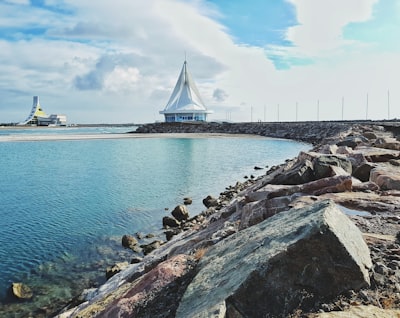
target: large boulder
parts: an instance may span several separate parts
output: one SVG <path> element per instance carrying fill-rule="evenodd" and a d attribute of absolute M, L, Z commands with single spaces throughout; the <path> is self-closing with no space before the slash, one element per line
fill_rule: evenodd
<path fill-rule="evenodd" d="M 314 176 L 313 165 L 311 161 L 307 159 L 303 160 L 299 160 L 293 167 L 283 173 L 276 176 L 271 182 L 272 184 L 293 185 L 303 184 L 314 180 Z"/>
<path fill-rule="evenodd" d="M 338 155 L 324 155 L 314 159 L 313 163 L 314 165 L 314 169 L 315 179 L 319 179 L 332 176 L 332 171 L 331 166 L 341 167 L 345 171 L 350 174 L 352 173 L 352 163 L 347 157 Z"/>
<path fill-rule="evenodd" d="M 369 250 L 359 230 L 338 208 L 333 202 L 328 200 L 301 209 L 282 212 L 258 224 L 236 233 L 210 248 L 199 264 L 199 271 L 187 289 L 181 300 L 175 317 L 211 317 L 214 308 L 224 308 L 223 303 L 234 312 L 239 312 L 244 317 L 287 316 L 297 309 L 306 310 L 312 308 L 319 302 L 328 300 L 347 290 L 356 290 L 369 285 L 368 269 L 372 266 Z"/>
<path fill-rule="evenodd" d="M 366 182 L 370 180 L 370 173 L 372 169 L 376 166 L 375 164 L 366 162 L 367 163 L 364 163 L 359 166 L 354 170 L 353 175 L 355 177 L 363 182 Z"/>
<path fill-rule="evenodd" d="M 164 216 L 162 220 L 163 226 L 164 228 L 168 228 L 170 227 L 175 228 L 180 226 L 180 222 L 174 218 L 173 217 L 165 216 Z"/>
<path fill-rule="evenodd" d="M 203 199 L 203 203 L 206 207 L 207 208 L 214 207 L 218 206 L 219 203 L 217 198 L 212 197 L 214 196 L 208 195 L 207 197 Z"/>
<path fill-rule="evenodd" d="M 177 300 L 184 291 L 187 284 L 184 278 L 189 274 L 193 267 L 194 262 L 193 257 L 186 255 L 176 255 L 160 264 L 131 283 L 129 289 L 125 289 L 125 292 L 120 295 L 106 298 L 105 300 L 86 309 L 78 315 L 81 317 L 93 317 L 93 313 L 100 311 L 95 317 L 172 317 L 167 314 L 175 311 L 178 303 Z"/>
<path fill-rule="evenodd" d="M 355 153 L 360 153 L 365 157 L 367 161 L 372 162 L 387 162 L 392 159 L 400 159 L 400 151 L 374 147 L 364 146 L 359 146 L 355 151 Z"/>
<path fill-rule="evenodd" d="M 386 190 L 400 190 L 400 169 L 397 167 L 390 164 L 385 165 L 381 164 L 370 171 L 370 180 L 378 185 L 381 189 Z"/>
<path fill-rule="evenodd" d="M 174 208 L 174 209 L 171 213 L 174 218 L 179 221 L 187 220 L 189 217 L 189 213 L 188 209 L 186 205 L 179 205 Z"/>

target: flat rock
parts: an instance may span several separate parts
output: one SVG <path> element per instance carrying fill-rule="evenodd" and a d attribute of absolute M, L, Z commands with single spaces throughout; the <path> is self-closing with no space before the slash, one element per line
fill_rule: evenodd
<path fill-rule="evenodd" d="M 400 151 L 396 150 L 391 150 L 382 148 L 366 146 L 358 146 L 354 151 L 354 153 L 361 153 L 368 161 L 373 162 L 386 162 L 390 160 L 391 159 L 399 159 L 400 157 Z"/>
<path fill-rule="evenodd" d="M 351 306 L 349 310 L 341 311 L 335 311 L 326 313 L 314 314 L 307 316 L 310 318 L 358 318 L 395 318 L 400 317 L 400 310 L 392 309 L 383 309 L 375 306 L 369 305 L 367 306 Z"/>
<path fill-rule="evenodd" d="M 400 171 L 399 167 L 394 166 L 390 164 L 384 165 L 381 164 L 370 171 L 370 181 L 375 183 L 383 190 L 400 190 Z"/>
<path fill-rule="evenodd" d="M 177 304 L 175 301 L 178 295 L 171 290 L 173 284 L 179 291 L 179 286 L 177 286 L 176 280 L 186 275 L 192 269 L 193 258 L 187 255 L 177 255 L 161 263 L 153 269 L 133 282 L 122 297 L 120 296 L 107 305 L 96 317 L 136 317 L 140 311 L 141 317 L 157 317 L 156 313 L 168 312 L 176 309 Z M 155 301 L 151 307 L 150 302 L 156 298 L 160 293 L 164 295 L 162 298 L 164 302 Z M 88 307 L 85 312 L 89 314 L 90 310 Z M 168 298 L 168 291 L 172 294 Z"/>
<path fill-rule="evenodd" d="M 333 202 L 328 200 L 301 209 L 282 212 L 258 224 L 232 235 L 209 249 L 199 264 L 199 271 L 187 289 L 177 310 L 176 317 L 210 317 L 214 308 L 225 301 L 227 307 L 233 307 L 245 317 L 276 316 L 287 315 L 295 309 L 301 307 L 313 306 L 318 301 L 330 299 L 349 289 L 356 290 L 369 285 L 368 269 L 372 266 L 369 250 L 359 230 L 338 208 Z"/>

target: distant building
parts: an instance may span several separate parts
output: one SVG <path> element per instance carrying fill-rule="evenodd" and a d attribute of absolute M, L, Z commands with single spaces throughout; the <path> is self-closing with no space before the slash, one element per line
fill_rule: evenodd
<path fill-rule="evenodd" d="M 208 111 L 201 98 L 198 90 L 187 68 L 187 63 L 185 60 L 177 82 L 170 98 L 164 110 L 159 112 L 160 114 L 164 114 L 165 118 L 165 122 L 174 122 L 207 121 L 207 115 L 213 112 L 209 110 Z"/>
<path fill-rule="evenodd" d="M 49 116 L 44 112 L 40 105 L 38 96 L 33 96 L 33 103 L 31 111 L 29 115 L 26 120 L 17 124 L 20 125 L 26 125 L 47 126 L 66 126 L 67 120 L 66 115 L 52 114 Z"/>

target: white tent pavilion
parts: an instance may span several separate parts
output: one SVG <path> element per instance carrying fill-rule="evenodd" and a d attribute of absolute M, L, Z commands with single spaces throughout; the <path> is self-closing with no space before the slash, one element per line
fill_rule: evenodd
<path fill-rule="evenodd" d="M 159 112 L 160 114 L 164 114 L 165 118 L 165 122 L 176 122 L 199 121 L 207 121 L 207 115 L 213 112 L 208 110 L 207 110 L 201 98 L 198 90 L 190 74 L 187 69 L 187 63 L 185 60 L 175 87 L 169 100 L 164 110 Z"/>

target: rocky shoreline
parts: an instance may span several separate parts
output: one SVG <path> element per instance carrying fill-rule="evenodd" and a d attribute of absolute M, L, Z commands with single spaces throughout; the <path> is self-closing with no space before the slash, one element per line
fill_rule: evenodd
<path fill-rule="evenodd" d="M 265 175 L 226 188 L 218 198 L 209 197 L 204 200 L 205 210 L 193 217 L 188 214 L 189 197 L 164 219 L 165 239 L 155 238 L 150 244 L 140 246 L 138 239 L 128 235 L 123 238 L 124 246 L 133 250 L 130 262 L 110 268 L 109 279 L 102 287 L 87 290 L 56 317 L 311 317 L 345 317 L 342 315 L 365 317 L 398 317 L 400 313 L 400 149 L 397 124 L 365 122 L 326 122 L 322 123 L 294 123 L 290 125 L 258 123 L 231 124 L 227 123 L 187 124 L 151 124 L 140 127 L 135 133 L 233 133 L 250 134 L 307 141 L 314 145 L 313 149 L 268 170 Z"/>

